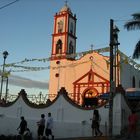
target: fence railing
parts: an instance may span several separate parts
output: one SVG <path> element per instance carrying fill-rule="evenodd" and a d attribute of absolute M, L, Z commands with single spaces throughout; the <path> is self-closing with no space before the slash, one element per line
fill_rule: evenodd
<path fill-rule="evenodd" d="M 71 100 L 75 103 L 79 105 L 89 107 L 87 106 L 98 106 L 106 102 L 107 98 L 103 98 L 100 96 L 97 97 L 92 99 L 93 98 L 89 98 L 88 100 L 83 98 L 81 94 L 79 93 L 69 93 L 67 94 L 70 99 L 71 97 Z M 46 104 L 47 101 L 48 103 L 48 99 L 51 99 L 51 101 L 55 99 L 57 96 L 57 94 L 51 94 L 47 93 L 47 94 L 40 93 L 38 94 L 27 94 L 27 98 L 31 103 L 38 104 L 38 105 L 41 104 Z M 3 104 L 15 101 L 18 97 L 18 95 L 16 95 L 8 94 L 7 97 L 6 101 L 5 99 L 2 95 L 2 101 L 1 99 L 0 103 Z M 90 105 L 91 101 L 93 103 Z"/>

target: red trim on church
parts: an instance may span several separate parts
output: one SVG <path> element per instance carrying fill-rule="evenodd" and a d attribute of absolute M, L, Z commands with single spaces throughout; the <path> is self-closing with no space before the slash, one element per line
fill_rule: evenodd
<path fill-rule="evenodd" d="M 84 86 L 85 90 L 89 89 L 93 89 L 98 91 L 97 88 L 101 88 L 102 93 L 101 91 L 100 95 L 101 94 L 109 92 L 110 83 L 109 80 L 106 79 L 102 76 L 92 71 L 94 70 L 90 69 L 91 70 L 84 75 L 78 79 L 74 82 L 73 83 L 74 88 L 73 89 L 74 95 L 74 99 L 73 99 L 74 101 L 79 103 L 80 101 L 80 95 L 83 95 L 84 93 L 83 91 L 81 94 L 81 88 L 83 88 Z M 102 81 L 95 81 L 95 76 L 99 78 Z M 87 82 L 85 81 L 86 82 L 82 82 L 82 80 L 87 77 Z"/>
<path fill-rule="evenodd" d="M 76 15 L 74 15 L 69 11 L 65 11 L 61 12 L 60 10 L 60 12 L 55 14 L 54 19 L 54 31 L 52 35 L 52 49 L 51 60 L 63 59 L 67 59 L 66 56 L 68 48 L 68 38 L 69 36 L 73 38 L 75 41 L 75 43 L 77 38 L 76 36 L 71 34 L 70 32 L 69 34 L 69 20 L 70 18 L 74 20 L 75 24 L 76 22 Z M 56 53 L 56 42 L 57 42 L 56 38 L 60 38 L 59 39 L 62 37 L 64 39 L 62 43 L 62 53 L 61 55 L 60 53 L 61 57 L 57 54 Z M 59 19 L 61 19 L 62 17 L 64 21 L 64 25 L 63 32 L 58 32 L 57 29 L 57 24 Z M 74 33 L 76 33 L 76 24 L 75 27 Z"/>

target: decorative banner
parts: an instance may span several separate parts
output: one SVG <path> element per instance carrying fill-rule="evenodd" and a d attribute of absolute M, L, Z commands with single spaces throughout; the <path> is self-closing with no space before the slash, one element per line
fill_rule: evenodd
<path fill-rule="evenodd" d="M 10 71 L 6 71 L 4 72 L 0 72 L 0 75 L 5 78 L 9 77 L 10 75 Z"/>
<path fill-rule="evenodd" d="M 44 62 L 44 63 L 51 60 L 49 56 L 48 58 L 43 58 L 39 59 L 35 58 L 33 59 L 29 59 L 25 58 L 25 59 L 19 62 L 12 63 L 8 64 L 5 64 L 5 67 L 20 68 L 25 70 L 11 70 L 11 72 L 19 72 L 34 71 L 39 71 L 43 70 L 50 69 L 50 66 L 44 67 L 32 67 L 19 65 L 17 64 L 21 64 L 31 62 L 37 61 L 40 62 Z M 76 57 L 81 57 L 87 54 L 95 52 L 100 53 L 108 52 L 110 51 L 110 47 L 106 47 L 104 48 L 97 49 L 95 50 L 91 50 L 83 52 L 67 55 L 67 58 Z M 121 60 L 122 60 L 119 65 L 120 67 L 122 63 L 133 65 L 136 69 L 140 69 L 140 64 L 138 64 L 133 60 L 129 57 L 124 54 L 119 50 L 118 51 L 119 55 L 121 56 Z M 87 63 L 88 61 L 85 62 L 77 63 L 64 66 L 60 66 L 61 68 L 64 67 L 62 68 L 69 67 L 73 67 L 83 63 Z M 110 64 L 109 60 L 107 60 L 103 59 L 105 60 L 107 65 L 107 69 L 109 69 L 109 64 Z M 58 67 L 51 67 L 51 69 L 58 69 Z M 4 65 L 0 65 L 2 68 L 3 66 Z"/>
<path fill-rule="evenodd" d="M 124 62 L 125 64 L 129 64 L 128 59 L 129 58 L 125 57 Z"/>
<path fill-rule="evenodd" d="M 104 48 L 93 50 L 86 51 L 78 53 L 73 54 L 69 54 L 68 53 L 67 58 L 76 57 L 80 57 L 90 53 L 96 52 L 99 53 L 108 52 L 109 51 L 109 47 L 105 47 L 107 48 Z M 25 58 L 25 59 L 19 62 L 12 63 L 8 64 L 5 64 L 5 67 L 12 67 L 17 64 L 23 64 L 24 63 L 36 61 L 41 62 L 46 62 L 52 60 L 50 59 L 51 57 L 47 58 L 43 58 L 39 59 L 35 58 L 33 59 L 29 59 Z M 1 67 L 4 65 L 0 65 Z"/>
<path fill-rule="evenodd" d="M 75 67 L 81 64 L 88 63 L 90 60 L 82 62 L 78 63 L 75 63 L 63 66 L 60 65 L 59 67 L 49 67 L 51 66 L 45 67 L 30 67 L 24 66 L 16 65 L 12 66 L 16 68 L 22 68 L 26 70 L 9 70 L 12 72 L 21 72 L 34 71 L 39 71 L 49 69 L 56 69 L 70 67 Z"/>
<path fill-rule="evenodd" d="M 104 60 L 106 61 L 107 69 L 109 69 L 110 63 L 110 61 L 105 59 Z"/>
<path fill-rule="evenodd" d="M 136 69 L 140 70 L 140 64 L 138 64 L 132 59 L 121 52 L 122 58 L 123 59 L 122 63 L 129 64 L 131 65 Z"/>

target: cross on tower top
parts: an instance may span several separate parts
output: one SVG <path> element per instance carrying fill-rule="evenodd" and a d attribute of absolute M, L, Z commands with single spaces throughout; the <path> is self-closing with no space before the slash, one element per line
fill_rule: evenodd
<path fill-rule="evenodd" d="M 65 3 L 66 7 L 67 5 L 68 1 L 66 0 Z"/>
<path fill-rule="evenodd" d="M 93 49 L 94 45 L 92 43 L 91 46 L 91 52 Z"/>

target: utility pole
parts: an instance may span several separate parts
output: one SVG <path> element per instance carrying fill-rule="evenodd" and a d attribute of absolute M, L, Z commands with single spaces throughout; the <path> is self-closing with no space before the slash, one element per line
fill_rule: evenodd
<path fill-rule="evenodd" d="M 109 136 L 112 137 L 113 123 L 113 97 L 115 92 L 116 84 L 116 69 L 118 66 L 118 61 L 116 61 L 117 59 L 115 58 L 118 58 L 118 45 L 121 43 L 118 43 L 118 34 L 119 30 L 115 25 L 114 27 L 114 23 L 113 19 L 110 19 L 110 89 L 109 104 Z"/>
<path fill-rule="evenodd" d="M 113 119 L 113 92 L 112 88 L 113 76 L 113 28 L 114 22 L 111 18 L 110 23 L 110 90 L 109 105 L 109 136 L 112 137 L 112 133 Z"/>

